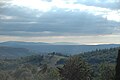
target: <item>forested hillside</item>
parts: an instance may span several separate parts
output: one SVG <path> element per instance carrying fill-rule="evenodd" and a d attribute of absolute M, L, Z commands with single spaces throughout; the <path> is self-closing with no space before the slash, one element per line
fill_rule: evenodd
<path fill-rule="evenodd" d="M 71 80 L 71 78 L 74 80 L 110 80 L 114 80 L 115 72 L 115 67 L 117 55 L 117 52 L 119 48 L 111 48 L 109 49 L 105 49 L 97 50 L 89 52 L 82 53 L 77 55 L 69 56 L 61 54 L 63 53 L 58 53 L 52 52 L 54 53 L 49 53 L 46 55 L 35 55 L 13 59 L 0 59 L 0 76 L 1 80 Z M 76 75 L 72 77 L 73 74 L 75 74 Z"/>
<path fill-rule="evenodd" d="M 89 52 L 85 52 L 85 53 L 79 55 L 82 56 L 88 63 L 95 64 L 99 64 L 104 62 L 111 63 L 115 63 L 116 61 L 117 56 L 118 52 L 118 49 L 120 49 L 118 46 L 117 48 L 103 49 L 98 50 L 98 49 L 94 51 Z"/>
<path fill-rule="evenodd" d="M 16 58 L 28 56 L 33 54 L 32 50 L 24 48 L 18 48 L 5 46 L 0 46 L 0 58 Z M 34 52 L 34 54 L 35 54 L 35 53 Z"/>
<path fill-rule="evenodd" d="M 89 52 L 86 52 L 78 55 L 80 56 L 87 62 L 90 64 L 91 64 L 92 68 L 94 72 L 94 80 L 115 80 L 115 71 L 116 61 L 118 53 L 118 51 L 120 48 L 120 47 L 116 47 L 118 48 L 103 49 L 93 51 Z"/>
<path fill-rule="evenodd" d="M 8 41 L 10 42 L 6 42 L 0 43 L 0 46 L 5 46 L 19 48 L 25 48 L 35 52 L 36 53 L 45 54 L 55 52 L 64 54 L 73 55 L 78 54 L 84 52 L 86 52 L 94 50 L 95 51 L 97 49 L 106 49 L 104 48 L 108 49 L 110 48 L 119 47 L 120 45 L 120 44 L 109 44 L 95 45 L 77 45 L 73 44 L 71 45 L 63 44 L 65 45 L 56 44 L 52 43 L 54 44 L 45 43 L 39 42 L 41 43 L 29 42 L 22 42 Z"/>

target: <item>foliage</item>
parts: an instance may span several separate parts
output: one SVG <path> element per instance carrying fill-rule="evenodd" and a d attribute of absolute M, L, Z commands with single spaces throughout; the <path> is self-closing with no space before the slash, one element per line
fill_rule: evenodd
<path fill-rule="evenodd" d="M 105 62 L 110 63 L 116 63 L 116 60 L 118 52 L 119 47 L 117 48 L 103 49 L 98 50 L 98 49 L 94 51 L 88 52 L 82 53 L 84 54 L 80 54 L 78 55 L 84 58 L 82 59 L 84 59 L 89 63 L 94 64 L 92 65 L 103 63 Z"/>
<path fill-rule="evenodd" d="M 0 80 L 87 80 L 89 77 L 89 80 L 115 80 L 115 69 L 116 61 L 118 50 L 120 48 L 109 48 L 111 49 L 94 50 L 96 51 L 87 52 L 73 56 L 67 56 L 60 53 L 56 53 L 54 52 L 47 55 L 35 55 L 24 57 L 13 59 L 1 58 L 0 61 Z M 56 68 L 59 67 L 58 69 Z"/>
<path fill-rule="evenodd" d="M 92 78 L 92 71 L 90 67 L 86 62 L 81 59 L 81 57 L 77 56 L 73 56 L 75 57 L 70 57 L 67 61 L 62 68 L 58 68 L 59 70 L 60 75 L 63 79 L 64 80 L 91 80 Z"/>
<path fill-rule="evenodd" d="M 101 65 L 100 63 L 99 71 L 100 75 L 99 75 L 101 80 L 115 80 L 115 65 L 106 63 L 102 63 Z"/>
<path fill-rule="evenodd" d="M 87 62 L 91 64 L 94 72 L 94 80 L 116 80 L 114 79 L 115 73 L 115 69 L 117 56 L 119 47 L 115 48 L 106 49 L 98 50 L 97 48 L 97 50 L 89 52 L 86 52 L 82 54 L 79 54 L 79 56 L 80 56 Z M 105 79 L 108 78 L 110 79 Z"/>

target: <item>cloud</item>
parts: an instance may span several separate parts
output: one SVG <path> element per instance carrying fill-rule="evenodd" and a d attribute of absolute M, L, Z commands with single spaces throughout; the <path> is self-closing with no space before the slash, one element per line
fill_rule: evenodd
<path fill-rule="evenodd" d="M 60 9 L 62 9 L 64 11 L 70 11 L 74 13 L 75 12 L 84 12 L 92 14 L 96 16 L 101 16 L 102 18 L 106 18 L 108 20 L 117 21 L 115 22 L 120 22 L 120 10 L 114 10 L 106 8 L 99 7 L 92 5 L 87 5 L 79 3 L 77 3 L 77 0 L 53 0 L 49 2 L 48 1 L 36 0 L 32 1 L 34 0 L 28 1 L 30 0 L 19 0 L 15 1 L 17 0 L 13 0 L 10 2 L 12 6 L 17 6 L 30 9 L 32 10 L 36 10 L 40 11 L 39 13 L 41 14 L 41 11 L 43 15 L 45 12 L 55 11 L 55 12 Z M 116 2 L 117 1 L 109 0 L 111 1 L 106 1 L 110 3 L 112 2 Z M 99 1 L 97 0 L 93 2 L 97 2 L 96 1 L 98 2 Z M 37 14 L 39 15 L 38 12 Z M 114 16 L 116 17 L 113 17 Z"/>
<path fill-rule="evenodd" d="M 106 8 L 115 9 L 120 9 L 119 2 L 120 4 L 120 1 L 118 0 L 77 0 L 78 3 L 83 4 L 90 6 L 94 6 Z"/>
<path fill-rule="evenodd" d="M 32 21 L 25 21 L 27 20 L 21 22 L 17 21 L 18 22 L 10 21 L 5 21 L 0 23 L 1 24 L 0 29 L 0 35 L 15 36 L 47 36 L 65 36 L 86 35 L 95 35 L 106 34 L 110 34 L 114 33 L 114 28 L 119 26 L 120 24 L 120 23 L 115 22 L 111 21 L 107 21 L 107 20 L 102 18 L 98 16 L 99 17 L 89 14 L 83 12 L 83 13 L 74 12 L 74 14 L 70 12 L 66 12 L 62 11 L 56 13 L 52 12 L 47 13 L 36 19 L 36 21 L 30 20 Z M 47 33 L 47 34 L 45 33 L 46 31 Z"/>
<path fill-rule="evenodd" d="M 119 9 L 109 8 L 109 6 L 101 6 L 101 1 L 103 5 L 104 4 L 116 4 L 116 2 L 112 1 L 107 2 L 108 0 L 103 2 L 103 0 L 89 0 L 91 1 L 85 0 L 80 0 L 80 2 L 77 0 L 15 0 L 7 1 L 2 0 L 2 5 L 4 2 L 4 5 L 0 6 L 0 36 L 2 36 L 2 40 L 1 38 L 0 41 L 5 40 L 9 40 L 34 41 L 55 42 L 70 42 L 74 41 L 80 43 L 89 44 L 94 43 L 92 44 L 109 43 L 113 43 L 113 41 L 115 41 L 115 43 L 119 43 L 118 40 L 114 40 L 114 39 L 118 39 L 119 35 L 120 28 L 119 30 L 120 24 L 120 11 Z M 96 3 L 94 5 L 88 2 Z"/>
<path fill-rule="evenodd" d="M 0 0 L 0 8 L 10 7 L 9 6 L 9 2 L 12 0 Z"/>
<path fill-rule="evenodd" d="M 102 44 L 114 44 L 112 43 L 120 44 L 120 40 L 119 42 L 120 38 L 120 35 L 94 35 L 90 36 L 51 36 L 53 37 L 49 36 L 45 37 L 46 36 L 40 37 L 23 37 L 9 36 L 0 36 L 1 37 L 3 38 L 0 38 L 0 41 L 19 41 L 34 42 L 47 42 L 51 43 L 56 42 L 72 42 L 73 43 L 74 42 L 80 44 L 85 44 L 89 45 L 93 44 L 91 45 Z"/>
<path fill-rule="evenodd" d="M 15 22 L 9 21 L 11 22 L 3 22 L 0 24 L 4 23 L 2 24 L 36 24 L 40 22 L 27 22 L 29 21 L 25 22 Z M 12 17 L 12 19 L 13 19 L 13 18 Z M 6 20 L 6 19 L 5 18 L 5 20 Z"/>
<path fill-rule="evenodd" d="M 0 19 L 3 20 L 11 20 L 17 18 L 14 16 L 10 16 L 4 15 L 0 15 Z"/>
<path fill-rule="evenodd" d="M 41 11 L 45 12 L 51 10 L 52 4 L 50 4 L 50 2 L 43 1 L 39 0 L 30 0 L 32 1 L 26 0 L 19 0 L 15 1 L 17 0 L 12 0 L 11 3 L 11 5 L 14 5 L 22 7 L 26 7 L 32 9 L 39 9 Z"/>
<path fill-rule="evenodd" d="M 50 31 L 45 31 L 37 32 L 33 32 L 19 31 L 2 31 L 1 30 L 0 35 L 4 35 L 7 36 L 5 35 L 9 36 L 13 36 L 16 37 L 14 36 L 23 37 L 35 37 L 42 36 L 40 37 L 47 36 L 51 36 L 56 35 L 58 34 L 54 34 L 54 33 Z"/>

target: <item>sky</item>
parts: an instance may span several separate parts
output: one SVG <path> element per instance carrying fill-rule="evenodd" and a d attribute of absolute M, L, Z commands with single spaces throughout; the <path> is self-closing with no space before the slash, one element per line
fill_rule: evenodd
<path fill-rule="evenodd" d="M 94 45 L 99 44 L 120 44 L 120 0 L 69 0 L 0 0 L 0 42 L 11 41 L 15 41 L 36 42 L 45 42 L 49 43 L 60 42 L 69 42 L 81 44 L 90 44 Z"/>

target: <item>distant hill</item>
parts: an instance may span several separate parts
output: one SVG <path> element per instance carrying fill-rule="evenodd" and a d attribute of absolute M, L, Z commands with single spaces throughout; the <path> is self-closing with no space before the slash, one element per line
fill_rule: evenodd
<path fill-rule="evenodd" d="M 81 56 L 88 62 L 92 64 L 98 64 L 107 62 L 108 63 L 114 63 L 112 64 L 116 63 L 117 55 L 118 55 L 118 51 L 120 48 L 120 47 L 115 48 L 105 49 L 104 49 L 92 51 L 83 53 L 84 54 L 78 54 Z"/>
<path fill-rule="evenodd" d="M 30 65 L 35 66 L 39 68 L 40 68 L 44 65 L 46 64 L 48 67 L 53 67 L 62 66 L 65 62 L 68 57 L 68 56 L 60 54 L 54 54 L 50 53 L 46 55 L 34 55 L 26 56 L 19 58 L 14 58 L 16 59 L 10 58 L 0 59 L 0 71 L 2 69 L 3 70 L 14 69 L 20 66 L 25 65 Z M 2 63 L 2 67 L 1 65 Z"/>
<path fill-rule="evenodd" d="M 43 54 L 48 53 L 55 52 L 71 55 L 78 54 L 84 52 L 92 51 L 98 49 L 103 49 L 107 48 L 107 49 L 111 48 L 118 47 L 120 46 L 120 44 L 110 44 L 96 45 L 67 45 L 68 43 L 65 44 L 64 42 L 62 43 L 54 43 L 56 44 L 52 43 L 53 44 L 48 43 L 44 43 L 40 42 L 36 43 L 32 42 L 17 42 L 11 41 L 13 42 L 10 41 L 8 42 L 6 42 L 0 43 L 0 46 L 6 46 L 20 48 L 26 48 L 31 50 L 37 53 L 42 53 L 40 54 L 45 53 Z"/>
<path fill-rule="evenodd" d="M 56 42 L 51 44 L 55 45 L 78 45 L 78 43 L 66 42 Z"/>
<path fill-rule="evenodd" d="M 0 45 L 11 46 L 15 46 L 18 47 L 16 46 L 20 47 L 18 46 L 29 45 L 51 45 L 49 43 L 37 42 L 26 42 L 14 41 L 6 41 L 8 42 L 4 42 L 0 43 Z"/>
<path fill-rule="evenodd" d="M 32 55 L 32 51 L 28 50 L 30 49 L 22 48 L 17 48 L 4 46 L 0 46 L 0 58 L 13 58 L 22 57 L 30 55 Z"/>
<path fill-rule="evenodd" d="M 23 57 L 18 59 L 16 58 L 15 60 L 13 59 L 0 59 L 2 62 L 2 60 L 6 63 L 4 64 L 5 66 L 0 66 L 0 70 L 1 68 L 2 67 L 4 68 L 2 69 L 11 68 L 9 67 L 13 68 L 12 67 L 14 68 L 22 64 L 22 65 L 25 64 L 23 65 L 27 64 L 34 65 L 39 67 L 45 65 L 43 64 L 47 64 L 48 67 L 53 67 L 62 66 L 69 57 L 69 56 L 64 55 L 59 53 L 48 53 L 50 54 L 43 55 L 39 55 L 37 54 Z M 92 65 L 97 67 L 94 68 L 99 68 L 96 66 L 99 66 L 99 64 L 107 62 L 105 63 L 109 63 L 114 64 L 116 63 L 116 61 L 118 50 L 119 48 L 120 50 L 120 47 L 116 48 L 104 49 L 92 51 L 79 54 L 77 54 L 77 56 L 81 56 L 84 60 L 90 64 L 92 64 Z M 24 49 L 14 48 L 5 48 L 4 51 L 5 49 L 9 50 L 7 49 L 14 51 L 16 51 L 13 49 L 16 49 L 20 51 Z M 8 54 L 4 53 L 7 55 L 10 55 L 10 53 Z M 18 56 L 17 53 L 16 55 Z M 21 56 L 23 55 L 18 55 Z M 0 54 L 1 56 L 1 52 Z"/>

